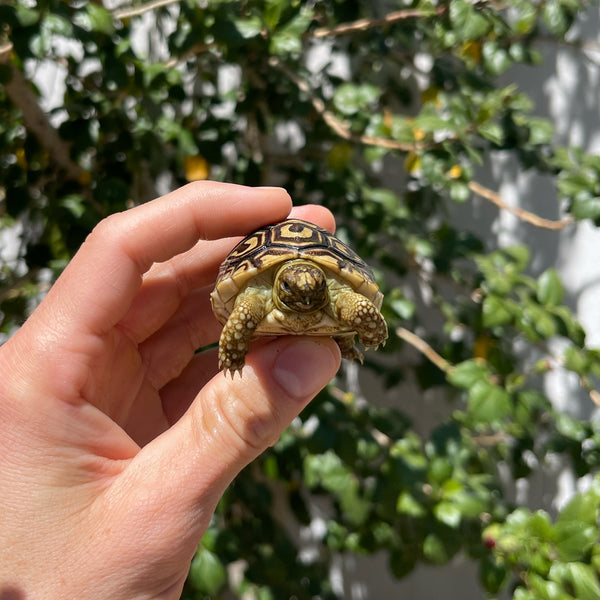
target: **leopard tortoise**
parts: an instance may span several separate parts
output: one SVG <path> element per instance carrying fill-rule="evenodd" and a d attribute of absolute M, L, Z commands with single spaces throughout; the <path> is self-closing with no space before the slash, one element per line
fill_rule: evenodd
<path fill-rule="evenodd" d="M 387 325 L 380 311 L 383 296 L 370 269 L 354 251 L 328 231 L 311 223 L 297 219 L 289 219 L 282 222 L 259 229 L 238 243 L 222 263 L 211 298 L 213 310 L 218 320 L 224 325 L 219 342 L 219 367 L 232 375 L 243 368 L 250 341 L 258 336 L 301 335 L 332 336 L 338 344 L 344 358 L 362 360 L 362 354 L 354 345 L 355 334 L 365 347 L 377 347 L 387 339 Z"/>

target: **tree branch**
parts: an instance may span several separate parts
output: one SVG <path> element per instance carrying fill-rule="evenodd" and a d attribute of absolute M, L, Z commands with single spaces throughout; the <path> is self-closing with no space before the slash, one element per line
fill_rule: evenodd
<path fill-rule="evenodd" d="M 307 82 L 286 66 L 277 57 L 270 57 L 269 62 L 270 66 L 277 69 L 296 85 L 297 88 L 308 96 L 315 110 L 334 133 L 346 140 L 359 144 L 377 146 L 393 150 L 406 151 L 410 151 L 423 147 L 417 143 L 411 143 L 409 144 L 386 138 L 377 138 L 369 136 L 359 135 L 353 134 L 347 125 L 328 110 L 323 100 L 315 94 L 311 87 Z"/>
<path fill-rule="evenodd" d="M 113 18 L 119 20 L 123 20 L 141 15 L 159 8 L 173 4 L 177 4 L 181 0 L 152 0 L 152 1 L 136 5 L 132 5 L 128 7 L 115 9 L 112 13 Z"/>
<path fill-rule="evenodd" d="M 451 364 L 434 350 L 430 345 L 421 338 L 412 332 L 402 327 L 398 327 L 395 331 L 396 335 L 408 343 L 416 349 L 441 370 L 445 373 L 449 373 L 453 368 Z"/>
<path fill-rule="evenodd" d="M 310 37 L 320 38 L 352 34 L 353 33 L 379 27 L 384 27 L 396 22 L 412 18 L 429 17 L 439 15 L 446 11 L 446 7 L 442 6 L 434 10 L 428 10 L 410 9 L 391 12 L 382 18 L 376 19 L 361 19 L 353 22 L 341 24 L 331 28 L 322 27 L 317 29 L 310 33 Z"/>
<path fill-rule="evenodd" d="M 21 110 L 26 129 L 34 135 L 56 165 L 64 171 L 68 179 L 78 180 L 83 173 L 82 168 L 70 159 L 69 146 L 59 135 L 38 103 L 38 99 L 33 90 L 30 83 L 19 69 L 14 66 L 10 59 L 12 51 L 12 44 L 8 43 L 0 49 L 0 61 L 7 65 L 11 69 L 10 80 L 4 85 L 8 97 L 15 106 Z"/>
<path fill-rule="evenodd" d="M 546 219 L 519 207 L 511 206 L 505 203 L 499 194 L 474 181 L 470 181 L 468 186 L 471 191 L 481 197 L 490 201 L 495 204 L 500 208 L 509 212 L 521 220 L 542 228 L 553 230 L 559 230 L 573 223 L 574 219 L 571 217 L 567 217 L 558 221 Z"/>

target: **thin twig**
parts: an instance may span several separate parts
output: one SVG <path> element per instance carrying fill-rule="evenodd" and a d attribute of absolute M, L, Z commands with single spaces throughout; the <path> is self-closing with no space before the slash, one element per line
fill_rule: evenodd
<path fill-rule="evenodd" d="M 8 42 L 0 46 L 0 60 L 5 61 L 3 60 L 7 60 L 8 57 L 11 53 L 13 49 L 13 45 L 12 42 Z"/>
<path fill-rule="evenodd" d="M 372 28 L 383 27 L 399 21 L 411 18 L 431 17 L 441 14 L 445 11 L 446 7 L 440 7 L 436 10 L 426 10 L 410 9 L 391 12 L 382 18 L 376 19 L 365 18 L 349 23 L 345 23 L 329 28 L 325 27 L 319 28 L 310 33 L 310 37 L 320 38 L 352 34 L 359 31 L 364 31 Z"/>
<path fill-rule="evenodd" d="M 509 212 L 517 217 L 521 220 L 542 228 L 553 230 L 559 230 L 569 225 L 575 221 L 572 217 L 567 217 L 558 221 L 546 219 L 519 207 L 511 206 L 505 203 L 499 194 L 472 180 L 468 185 L 469 189 L 474 193 L 490 201 L 495 204 L 500 208 Z"/>
<path fill-rule="evenodd" d="M 164 63 L 166 68 L 170 69 L 178 66 L 185 62 L 209 51 L 217 47 L 216 43 L 204 43 L 200 44 L 196 44 L 186 52 L 180 56 L 175 57 L 171 59 Z"/>
<path fill-rule="evenodd" d="M 330 111 L 327 108 L 324 101 L 316 95 L 309 84 L 286 66 L 276 57 L 270 57 L 269 62 L 270 66 L 277 69 L 296 85 L 297 88 L 308 96 L 315 110 L 329 127 L 340 137 L 346 140 L 359 144 L 382 147 L 388 149 L 408 152 L 423 147 L 417 143 L 404 143 L 394 140 L 386 138 L 377 138 L 369 136 L 359 135 L 353 134 L 347 125 Z"/>
<path fill-rule="evenodd" d="M 442 371 L 448 374 L 453 368 L 453 366 L 433 349 L 428 343 L 414 333 L 402 327 L 398 327 L 395 331 L 396 335 L 408 343 L 420 352 Z"/>
<path fill-rule="evenodd" d="M 514 441 L 514 436 L 510 435 L 505 432 L 496 432 L 498 433 L 476 435 L 471 438 L 473 442 L 481 446 L 486 447 L 493 447 L 501 443 L 506 442 L 510 442 Z"/>
<path fill-rule="evenodd" d="M 113 19 L 124 20 L 130 18 L 139 16 L 146 13 L 172 4 L 176 4 L 180 2 L 180 0 L 154 0 L 141 4 L 117 9 L 112 12 Z"/>

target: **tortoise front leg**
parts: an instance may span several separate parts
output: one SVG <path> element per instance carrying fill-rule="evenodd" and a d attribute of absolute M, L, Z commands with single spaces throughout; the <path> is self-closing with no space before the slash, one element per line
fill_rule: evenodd
<path fill-rule="evenodd" d="M 242 293 L 237 299 L 234 307 L 222 331 L 219 342 L 219 368 L 233 376 L 236 371 L 240 371 L 245 363 L 245 357 L 249 349 L 249 345 L 256 328 L 265 316 L 266 310 L 265 300 L 257 294 L 250 295 Z"/>
<path fill-rule="evenodd" d="M 351 361 L 358 359 L 362 363 L 363 359 L 363 355 L 354 344 L 355 340 L 355 335 L 353 332 L 352 334 L 340 336 L 333 336 L 340 349 L 342 358 L 347 359 Z"/>
<path fill-rule="evenodd" d="M 335 302 L 335 307 L 338 318 L 352 329 L 358 333 L 359 340 L 366 347 L 376 347 L 385 342 L 388 336 L 387 325 L 383 317 L 377 308 L 369 299 L 362 295 L 357 293 L 348 291 L 340 293 Z"/>

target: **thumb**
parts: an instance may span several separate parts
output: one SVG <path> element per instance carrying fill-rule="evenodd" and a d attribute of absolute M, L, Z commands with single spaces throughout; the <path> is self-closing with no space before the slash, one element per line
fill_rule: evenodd
<path fill-rule="evenodd" d="M 220 497 L 233 478 L 250 462 L 276 440 L 287 426 L 322 388 L 333 378 L 340 364 L 340 353 L 336 343 L 329 338 L 286 337 L 258 347 L 248 356 L 242 377 L 229 378 L 220 372 L 200 392 L 184 416 L 171 428 L 142 449 L 123 473 L 129 480 L 126 490 L 139 490 L 145 502 L 136 504 L 137 519 L 143 519 L 140 508 L 147 512 L 154 526 L 165 529 L 154 533 L 180 543 L 186 538 L 193 548 L 203 532 Z M 157 514 L 165 515 L 163 519 L 156 519 Z"/>

